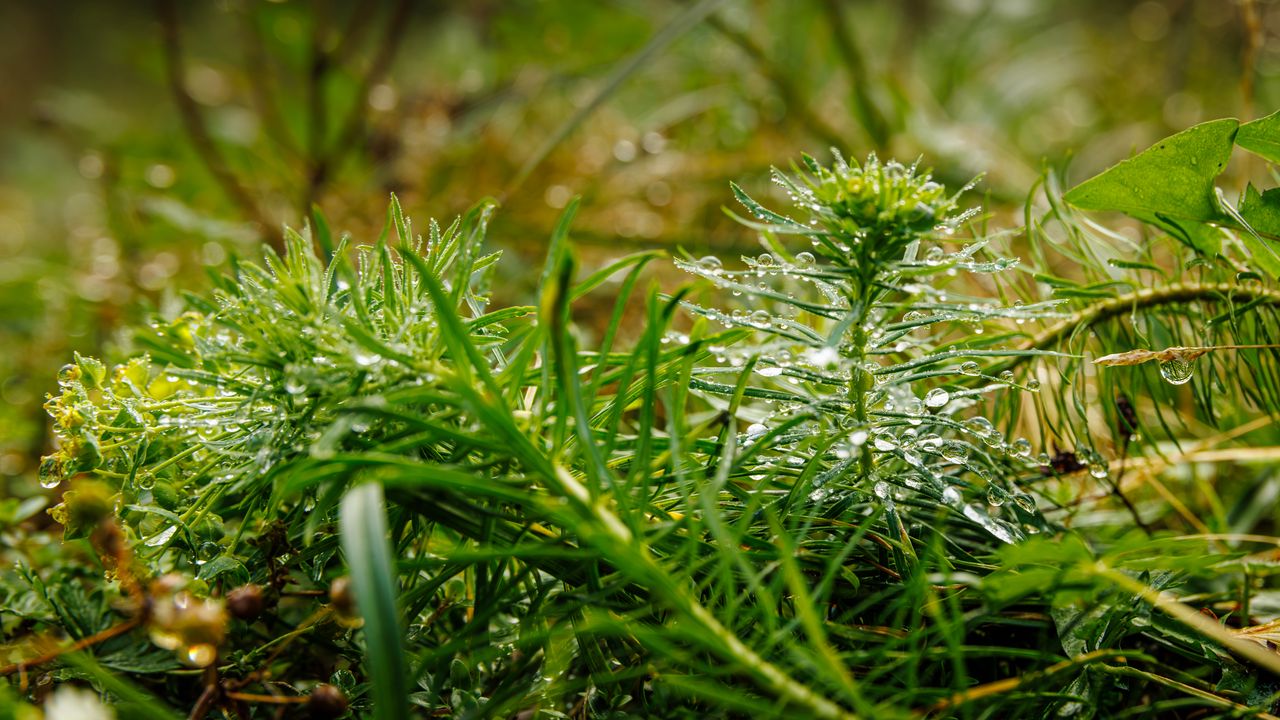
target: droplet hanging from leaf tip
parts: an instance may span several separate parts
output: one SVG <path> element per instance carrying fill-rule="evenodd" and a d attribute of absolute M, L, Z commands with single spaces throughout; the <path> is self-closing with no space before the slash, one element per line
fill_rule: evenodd
<path fill-rule="evenodd" d="M 1159 370 L 1161 375 L 1169 384 L 1178 385 L 1185 384 L 1191 380 L 1194 372 L 1193 360 L 1187 358 L 1181 355 L 1175 355 L 1159 363 Z"/>

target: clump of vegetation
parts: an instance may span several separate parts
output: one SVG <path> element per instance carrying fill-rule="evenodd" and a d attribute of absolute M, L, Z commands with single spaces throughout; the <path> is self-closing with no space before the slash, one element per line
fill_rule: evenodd
<path fill-rule="evenodd" d="M 57 375 L 61 393 L 48 401 L 61 444 L 42 466 L 44 485 L 63 494 L 50 513 L 63 531 L 65 552 L 42 551 L 38 532 L 17 538 L 26 561 L 0 575 L 6 649 L 7 699 L 37 699 L 53 684 L 85 680 L 126 717 L 267 716 L 296 705 L 319 717 L 919 717 L 1115 716 L 1267 717 L 1278 700 L 1272 517 L 1255 508 L 1275 487 L 1266 469 L 1218 485 L 1198 452 L 1266 449 L 1280 399 L 1271 193 L 1248 192 L 1236 209 L 1213 186 L 1235 145 L 1267 156 L 1280 134 L 1270 119 L 1198 125 L 1065 194 L 1051 172 L 1026 207 L 1030 269 L 1003 255 L 1014 243 L 915 165 L 804 158 L 796 172 L 773 175 L 794 208 L 775 212 L 734 185 L 764 251 L 733 264 L 714 256 L 675 262 L 707 283 L 670 295 L 637 289 L 654 253 L 636 253 L 580 278 L 569 248 L 573 202 L 552 234 L 537 307 L 489 308 L 487 279 L 499 256 L 481 252 L 491 205 L 419 236 L 393 199 L 384 235 L 369 246 L 334 240 L 321 216 L 261 265 L 237 262 L 213 290 L 139 332 L 139 354 L 114 367 L 80 356 Z M 572 309 L 616 279 L 613 313 L 598 338 L 574 329 Z M 1137 242 L 1077 214 L 1079 209 L 1124 211 L 1146 224 Z M 1072 280 L 1055 274 L 1064 257 L 1079 267 Z"/>

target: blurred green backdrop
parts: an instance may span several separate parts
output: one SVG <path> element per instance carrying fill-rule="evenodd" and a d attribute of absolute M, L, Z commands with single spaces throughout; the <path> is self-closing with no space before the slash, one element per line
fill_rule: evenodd
<path fill-rule="evenodd" d="M 690 3 L 648 0 L 323 1 L 84 2 L 0 3 L 0 358 L 0 492 L 27 495 L 47 440 L 41 403 L 73 350 L 112 356 L 128 343 L 123 324 L 175 306 L 178 289 L 195 289 L 231 255 L 256 256 L 285 223 L 299 227 L 313 202 L 335 227 L 366 241 L 375 238 L 392 191 L 415 216 L 448 218 L 486 195 L 503 200 L 491 242 L 520 258 L 502 263 L 500 291 L 514 298 L 525 292 L 556 214 L 575 193 L 585 197 L 574 238 L 590 262 L 634 246 L 729 250 L 751 242 L 721 214 L 729 178 L 763 178 L 766 167 L 835 145 L 854 157 L 873 151 L 907 160 L 921 156 L 945 179 L 959 184 L 982 172 L 991 208 L 1016 210 L 1045 164 L 1070 157 L 1077 179 L 1156 139 L 1206 118 L 1259 116 L 1280 105 L 1280 3 L 1246 0 L 902 0 L 731 0 Z"/>

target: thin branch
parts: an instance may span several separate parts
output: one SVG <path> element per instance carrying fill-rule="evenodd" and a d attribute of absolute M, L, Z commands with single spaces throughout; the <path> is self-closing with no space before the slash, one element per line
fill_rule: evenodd
<path fill-rule="evenodd" d="M 351 108 L 337 139 L 324 150 L 319 146 L 312 147 L 312 161 L 307 180 L 307 186 L 300 211 L 305 217 L 318 198 L 322 188 L 350 151 L 359 145 L 367 120 L 366 99 L 372 86 L 381 80 L 388 71 L 403 39 L 412 5 L 408 0 L 399 0 L 389 18 L 375 55 L 362 79 Z M 312 81 L 316 82 L 317 65 L 312 65 Z M 322 53 L 316 57 L 324 57 L 328 63 L 328 54 Z"/>
<path fill-rule="evenodd" d="M 271 68 L 261 33 L 251 7 L 247 4 L 240 9 L 241 29 L 244 40 L 246 75 L 249 83 L 251 99 L 262 121 L 265 132 L 274 145 L 294 158 L 301 158 L 301 151 L 285 125 L 281 114 L 274 100 L 276 94 L 273 86 Z"/>
<path fill-rule="evenodd" d="M 188 717 L 188 720 L 201 720 L 206 717 L 215 704 L 222 697 L 222 689 L 218 681 L 216 663 L 206 668 L 204 673 L 205 687 Z"/>
<path fill-rule="evenodd" d="M 1244 302 L 1257 300 L 1280 307 L 1280 291 L 1259 287 L 1252 287 L 1222 283 L 1177 283 L 1158 288 L 1145 288 L 1098 302 L 1055 324 L 1028 339 L 1019 346 L 1019 350 L 1040 350 L 1056 346 L 1066 338 L 1070 337 L 1080 328 L 1102 323 L 1114 317 L 1150 307 L 1206 300 L 1215 301 L 1226 300 Z M 999 369 L 1012 369 L 1032 356 L 1019 356 L 1013 358 Z"/>
<path fill-rule="evenodd" d="M 889 123 L 874 102 L 868 90 L 869 80 L 865 60 L 849 27 L 844 0 L 825 0 L 824 5 L 837 50 L 842 58 L 849 74 L 851 99 L 855 115 L 877 150 L 886 150 L 890 135 Z"/>
<path fill-rule="evenodd" d="M 331 56 L 336 64 L 342 64 L 348 61 L 363 38 L 365 32 L 371 25 L 371 21 L 376 15 L 377 8 L 372 0 L 363 0 L 362 2 L 354 3 L 350 13 L 343 25 L 345 32 L 338 40 L 337 45 L 331 52 Z"/>
<path fill-rule="evenodd" d="M 709 17 L 725 0 L 703 0 L 681 13 L 655 34 L 641 50 L 617 66 L 605 80 L 602 86 L 585 105 L 581 107 L 563 123 L 537 148 L 512 179 L 499 197 L 501 203 L 511 196 L 558 145 L 563 141 L 612 94 L 650 59 L 682 35 Z"/>
<path fill-rule="evenodd" d="M 1242 68 L 1240 85 L 1243 105 L 1242 117 L 1252 119 L 1255 97 L 1255 83 L 1257 55 L 1264 42 L 1264 32 L 1257 8 L 1256 0 L 1240 0 L 1244 39 L 1241 55 Z"/>
<path fill-rule="evenodd" d="M 792 83 L 792 75 L 780 68 L 769 59 L 763 48 L 744 32 L 730 26 L 714 15 L 707 23 L 736 45 L 749 58 L 754 62 L 762 73 L 773 85 L 786 106 L 788 114 L 794 117 L 814 135 L 827 145 L 838 148 L 848 144 L 845 134 L 832 127 L 811 111 L 806 102 L 804 93 Z"/>
<path fill-rule="evenodd" d="M 1059 673 L 1106 659 L 1122 661 L 1127 657 L 1136 654 L 1116 649 L 1101 649 L 1061 661 L 1042 670 L 991 682 L 964 690 L 940 701 L 917 715 L 927 715 L 937 713 L 985 698 L 1014 691 L 1026 684 L 1046 678 Z"/>
<path fill-rule="evenodd" d="M 50 662 L 65 654 L 82 650 L 123 634 L 140 625 L 142 621 L 141 617 L 136 617 L 124 621 L 99 632 L 84 638 L 70 645 L 53 650 L 39 656 L 6 666 L 0 667 L 0 676 L 8 675 Z"/>
<path fill-rule="evenodd" d="M 157 0 L 157 14 L 160 22 L 167 80 L 192 145 L 200 159 L 227 196 L 238 206 L 248 220 L 258 225 L 259 231 L 278 250 L 283 250 L 283 241 L 268 230 L 271 226 L 260 208 L 230 168 L 209 131 L 198 105 L 186 89 L 183 76 L 184 60 L 178 16 L 174 0 Z"/>
<path fill-rule="evenodd" d="M 309 696 L 294 696 L 272 695 L 249 693 L 244 693 L 233 691 L 229 691 L 225 693 L 227 698 L 246 702 L 276 704 L 290 704 L 305 703 L 309 701 Z"/>
<path fill-rule="evenodd" d="M 1114 666 L 1102 664 L 1099 669 L 1104 672 L 1119 676 L 1135 677 L 1141 679 L 1151 681 L 1200 699 L 1213 706 L 1237 711 L 1231 715 L 1238 717 L 1248 716 L 1265 720 L 1280 720 L 1273 714 L 1237 703 L 1209 691 L 1150 672 L 1127 666 Z"/>
<path fill-rule="evenodd" d="M 316 3 L 313 15 L 310 37 L 306 84 L 306 112 L 307 182 L 299 212 L 305 217 L 325 177 L 323 166 L 328 128 L 325 87 L 330 68 L 330 58 L 325 47 L 325 38 L 328 29 L 327 14 L 323 3 Z M 361 98 L 357 96 L 356 103 L 359 108 Z"/>

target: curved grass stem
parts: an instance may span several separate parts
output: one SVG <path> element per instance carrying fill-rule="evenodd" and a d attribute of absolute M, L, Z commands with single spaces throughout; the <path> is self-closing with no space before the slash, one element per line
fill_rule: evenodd
<path fill-rule="evenodd" d="M 1177 283 L 1157 288 L 1145 288 L 1095 303 L 1030 337 L 1019 346 L 1018 350 L 1041 350 L 1056 346 L 1082 328 L 1086 328 L 1124 314 L 1151 307 L 1204 300 L 1242 302 L 1260 301 L 1272 305 L 1280 306 L 1280 291 L 1261 287 L 1252 287 L 1222 283 Z M 1000 366 L 1000 370 L 1013 369 L 1034 356 L 1016 356 Z"/>

